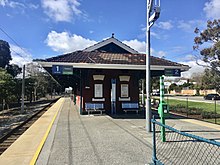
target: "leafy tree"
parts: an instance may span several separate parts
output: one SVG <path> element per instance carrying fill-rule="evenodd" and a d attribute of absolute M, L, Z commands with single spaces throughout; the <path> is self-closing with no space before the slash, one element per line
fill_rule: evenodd
<path fill-rule="evenodd" d="M 204 89 L 203 84 L 203 79 L 204 73 L 193 73 L 191 77 L 192 81 L 196 82 L 195 86 L 194 84 L 194 89 L 196 89 L 196 95 L 200 95 L 200 92 L 199 91 Z"/>
<path fill-rule="evenodd" d="M 176 83 L 172 83 L 169 87 L 169 92 L 176 89 L 177 85 Z"/>
<path fill-rule="evenodd" d="M 179 86 L 182 88 L 186 88 L 186 87 L 190 89 L 193 89 L 194 88 L 194 84 L 192 83 L 187 82 L 186 84 L 186 82 L 182 85 Z"/>
<path fill-rule="evenodd" d="M 17 103 L 21 103 L 20 102 L 22 91 L 22 79 L 14 79 L 15 83 L 14 90 L 14 94 L 16 98 L 17 102 Z"/>
<path fill-rule="evenodd" d="M 40 97 L 45 96 L 48 87 L 50 82 L 48 79 L 48 75 L 42 68 L 42 67 L 35 63 L 31 63 L 27 65 L 26 70 L 34 82 L 33 87 L 33 96 L 34 94 L 33 100 L 35 101 Z"/>
<path fill-rule="evenodd" d="M 25 94 L 27 97 L 27 98 L 31 103 L 33 100 L 33 94 L 35 83 L 35 79 L 32 77 L 28 77 L 30 78 L 26 78 L 25 81 Z"/>
<path fill-rule="evenodd" d="M 3 105 L 3 100 L 5 100 L 5 102 L 8 106 L 11 101 L 14 101 L 15 97 L 14 92 L 15 82 L 13 78 L 10 74 L 7 73 L 5 69 L 0 68 L 0 99 Z"/>
<path fill-rule="evenodd" d="M 15 64 L 10 64 L 12 65 L 8 65 L 6 69 L 8 73 L 12 75 L 14 77 L 15 77 L 19 74 L 20 74 L 22 70 L 19 66 Z"/>
<path fill-rule="evenodd" d="M 158 77 L 152 77 L 151 79 L 151 83 L 152 89 L 160 89 L 160 78 Z"/>
<path fill-rule="evenodd" d="M 205 69 L 204 74 L 202 80 L 202 84 L 205 90 L 206 89 L 216 89 L 219 93 L 220 91 L 220 75 L 218 73 L 211 69 Z"/>
<path fill-rule="evenodd" d="M 12 60 L 11 56 L 10 47 L 8 43 L 8 42 L 1 40 L 0 41 L 0 67 L 4 68 L 8 65 L 10 60 Z"/>
<path fill-rule="evenodd" d="M 194 47 L 193 45 L 194 50 L 200 51 L 199 52 L 200 56 L 205 63 L 207 64 L 206 67 L 208 67 L 213 70 L 219 74 L 220 74 L 220 19 L 212 21 L 207 21 L 207 26 L 205 30 L 201 31 L 197 28 L 196 28 L 194 32 L 198 35 L 194 38 Z"/>

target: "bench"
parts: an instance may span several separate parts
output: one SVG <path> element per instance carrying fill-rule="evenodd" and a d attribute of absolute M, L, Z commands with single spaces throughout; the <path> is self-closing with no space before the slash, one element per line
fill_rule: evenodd
<path fill-rule="evenodd" d="M 94 112 L 98 111 L 102 114 L 103 111 L 105 111 L 104 108 L 104 104 L 102 103 L 85 103 L 85 109 L 88 113 L 89 116 L 90 112 Z"/>
<path fill-rule="evenodd" d="M 132 102 L 134 103 L 130 102 L 131 103 L 126 102 L 127 103 L 122 103 L 122 110 L 127 114 L 128 111 L 136 111 L 137 115 L 140 110 L 139 107 L 139 104 L 136 102 Z"/>

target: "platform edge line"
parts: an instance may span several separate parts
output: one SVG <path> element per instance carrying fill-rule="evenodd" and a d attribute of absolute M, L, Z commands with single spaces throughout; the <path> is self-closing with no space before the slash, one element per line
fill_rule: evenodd
<path fill-rule="evenodd" d="M 35 164 L 40 153 L 47 138 L 54 122 L 57 116 L 59 111 L 60 111 L 61 107 L 61 106 L 63 103 L 63 101 L 59 108 L 59 110 L 57 110 L 57 111 L 53 117 L 53 118 L 45 134 L 44 135 L 44 136 L 39 145 L 30 163 L 30 165 L 35 165 Z"/>

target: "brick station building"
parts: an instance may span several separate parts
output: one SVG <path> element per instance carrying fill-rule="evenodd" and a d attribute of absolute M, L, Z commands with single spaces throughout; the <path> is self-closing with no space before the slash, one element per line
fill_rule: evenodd
<path fill-rule="evenodd" d="M 122 113 L 122 102 L 139 102 L 139 89 L 141 88 L 140 81 L 141 80 L 145 79 L 146 61 L 146 55 L 139 53 L 130 47 L 121 42 L 112 36 L 112 37 L 98 43 L 81 51 L 77 51 L 49 58 L 39 62 L 46 70 L 52 74 L 52 66 L 69 66 L 73 67 L 73 75 L 53 75 L 53 77 L 59 81 L 63 86 L 67 87 L 72 86 L 75 95 L 77 95 L 77 104 L 82 115 L 85 111 L 85 103 L 103 103 L 106 113 L 111 113 L 113 106 L 117 113 Z M 181 64 L 156 57 L 151 56 L 150 61 L 151 77 L 164 75 L 164 69 L 178 69 L 181 71 L 187 71 L 189 67 Z"/>

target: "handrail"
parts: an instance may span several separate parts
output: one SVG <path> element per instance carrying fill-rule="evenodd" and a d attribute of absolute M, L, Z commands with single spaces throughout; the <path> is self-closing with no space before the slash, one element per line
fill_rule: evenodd
<path fill-rule="evenodd" d="M 161 126 L 172 131 L 182 135 L 185 136 L 195 139 L 199 141 L 205 142 L 210 144 L 219 146 L 220 148 L 220 142 L 214 141 L 216 140 L 211 140 L 195 135 L 194 135 L 187 133 L 181 131 L 167 125 L 165 125 L 159 122 L 154 119 L 151 119 L 151 122 Z"/>

